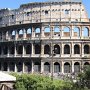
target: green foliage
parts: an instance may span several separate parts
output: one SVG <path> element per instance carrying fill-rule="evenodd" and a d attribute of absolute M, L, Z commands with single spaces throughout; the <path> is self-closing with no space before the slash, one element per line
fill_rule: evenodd
<path fill-rule="evenodd" d="M 86 66 L 86 68 L 85 66 L 83 72 L 78 75 L 79 79 L 78 84 L 78 86 L 82 88 L 86 88 L 86 86 L 89 90 L 90 88 L 90 66 Z"/>
<path fill-rule="evenodd" d="M 50 77 L 39 75 L 27 74 L 23 74 L 19 75 L 15 73 L 11 74 L 15 76 L 16 76 L 17 80 L 15 84 L 14 88 L 18 90 L 71 90 L 72 86 L 71 82 L 69 81 L 58 80 L 56 79 L 52 81 Z"/>

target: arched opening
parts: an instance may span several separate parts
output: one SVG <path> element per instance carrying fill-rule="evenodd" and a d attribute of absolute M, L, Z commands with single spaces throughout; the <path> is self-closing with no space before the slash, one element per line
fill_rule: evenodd
<path fill-rule="evenodd" d="M 80 29 L 77 27 L 75 27 L 74 30 L 74 37 L 79 37 L 80 35 Z"/>
<path fill-rule="evenodd" d="M 64 73 L 70 73 L 70 65 L 67 61 L 64 65 Z"/>
<path fill-rule="evenodd" d="M 10 54 L 14 54 L 14 53 L 15 48 L 13 44 L 10 48 Z"/>
<path fill-rule="evenodd" d="M 89 54 L 89 45 L 84 45 L 84 54 Z"/>
<path fill-rule="evenodd" d="M 9 66 L 9 70 L 13 72 L 15 71 L 15 64 L 12 62 L 10 62 Z"/>
<path fill-rule="evenodd" d="M 74 45 L 74 54 L 80 54 L 80 49 L 79 45 Z"/>
<path fill-rule="evenodd" d="M 28 28 L 27 31 L 27 38 L 30 38 L 31 36 L 32 31 L 31 28 Z"/>
<path fill-rule="evenodd" d="M 83 35 L 84 37 L 88 37 L 89 35 L 89 30 L 86 26 L 83 31 Z"/>
<path fill-rule="evenodd" d="M 41 33 L 40 35 L 40 28 L 36 28 L 35 31 L 35 37 L 40 37 Z"/>
<path fill-rule="evenodd" d="M 60 72 L 60 64 L 57 62 L 55 62 L 54 65 L 54 73 L 56 73 Z"/>
<path fill-rule="evenodd" d="M 70 28 L 69 27 L 65 27 L 64 30 L 63 34 L 64 32 L 63 36 L 66 37 L 70 37 Z"/>
<path fill-rule="evenodd" d="M 41 63 L 39 62 L 35 62 L 34 65 L 34 72 L 40 72 L 41 70 Z"/>
<path fill-rule="evenodd" d="M 44 65 L 44 72 L 48 72 L 49 74 L 50 70 L 50 64 L 47 62 L 45 62 Z"/>
<path fill-rule="evenodd" d="M 9 47 L 5 46 L 4 45 L 3 50 L 4 55 L 7 55 L 8 53 L 8 48 Z"/>
<path fill-rule="evenodd" d="M 31 49 L 31 45 L 32 44 L 26 46 L 26 54 L 31 54 L 32 48 Z"/>
<path fill-rule="evenodd" d="M 48 27 L 46 27 L 44 31 L 44 35 L 47 37 L 50 37 L 50 28 Z"/>
<path fill-rule="evenodd" d="M 44 48 L 44 54 L 50 54 L 50 46 L 49 45 L 45 45 Z"/>
<path fill-rule="evenodd" d="M 70 46 L 69 45 L 65 45 L 64 48 L 64 54 L 70 54 Z"/>
<path fill-rule="evenodd" d="M 60 31 L 59 27 L 55 27 L 54 30 L 54 35 L 55 37 L 59 37 L 60 35 Z"/>
<path fill-rule="evenodd" d="M 24 46 L 20 45 L 19 44 L 17 53 L 19 54 L 23 54 L 23 47 Z"/>
<path fill-rule="evenodd" d="M 8 66 L 7 62 L 4 62 L 3 65 L 3 71 L 8 71 L 7 68 L 8 70 Z"/>
<path fill-rule="evenodd" d="M 35 44 L 35 54 L 40 54 L 41 52 L 41 45 L 39 44 Z"/>
<path fill-rule="evenodd" d="M 74 72 L 76 73 L 80 72 L 80 66 L 79 62 L 75 62 L 77 63 L 74 63 Z"/>
<path fill-rule="evenodd" d="M 30 62 L 26 62 L 25 65 L 25 72 L 31 72 L 31 63 Z"/>
<path fill-rule="evenodd" d="M 22 63 L 20 62 L 18 63 L 17 64 L 17 72 L 22 72 Z"/>
<path fill-rule="evenodd" d="M 54 53 L 56 54 L 60 54 L 60 46 L 58 45 L 54 45 Z"/>
<path fill-rule="evenodd" d="M 15 38 L 16 33 L 14 29 L 11 33 L 11 38 L 14 39 L 15 39 Z"/>
<path fill-rule="evenodd" d="M 86 66 L 90 65 L 89 62 L 85 62 L 84 65 L 85 66 Z"/>
<path fill-rule="evenodd" d="M 23 29 L 19 30 L 19 38 L 22 38 L 23 36 L 23 30 L 21 30 Z"/>

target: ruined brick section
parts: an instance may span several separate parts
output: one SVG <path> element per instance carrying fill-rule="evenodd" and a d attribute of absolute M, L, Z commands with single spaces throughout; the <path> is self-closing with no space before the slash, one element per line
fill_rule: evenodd
<path fill-rule="evenodd" d="M 52 74 L 52 72 L 55 77 L 60 77 L 64 74 L 74 74 L 82 71 L 84 66 L 89 65 L 90 63 L 90 40 L 89 42 L 90 36 L 90 21 L 88 17 L 84 6 L 80 0 L 78 1 L 74 1 L 70 2 L 69 0 L 63 0 L 55 2 L 39 2 L 24 4 L 22 5 L 17 9 L 12 10 L 8 9 L 1 9 L 0 12 L 0 70 L 3 71 L 9 72 L 28 73 L 38 73 L 47 75 L 51 75 Z"/>

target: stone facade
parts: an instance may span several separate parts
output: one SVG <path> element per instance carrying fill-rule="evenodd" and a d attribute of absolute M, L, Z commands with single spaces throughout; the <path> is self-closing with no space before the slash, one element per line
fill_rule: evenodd
<path fill-rule="evenodd" d="M 64 0 L 59 1 L 59 0 L 55 2 L 41 2 L 24 4 L 20 6 L 20 8 L 12 10 L 8 9 L 8 8 L 0 10 L 0 70 L 3 71 L 11 72 L 28 73 L 37 73 L 48 74 L 52 73 L 56 75 L 56 74 L 75 73 L 82 71 L 83 67 L 90 64 L 90 39 L 89 41 L 90 35 L 90 24 L 88 16 L 84 6 L 80 0 L 79 1 L 67 0 L 62 1 Z"/>

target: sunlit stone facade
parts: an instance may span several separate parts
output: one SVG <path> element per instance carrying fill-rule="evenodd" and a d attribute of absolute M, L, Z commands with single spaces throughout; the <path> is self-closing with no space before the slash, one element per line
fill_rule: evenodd
<path fill-rule="evenodd" d="M 71 0 L 57 0 L 59 1 L 43 2 L 38 2 L 25 4 L 21 5 L 18 9 L 11 10 L 6 8 L 7 9 L 1 9 L 0 12 L 0 70 L 3 71 L 11 72 L 26 73 L 32 73 L 49 74 L 49 76 L 53 70 L 54 75 L 64 74 L 69 73 L 67 74 L 76 73 L 82 71 L 83 67 L 90 64 L 90 22 L 86 11 L 84 6 L 80 0 L 75 0 L 77 1 Z M 54 53 L 53 50 L 56 50 L 55 54 L 51 54 Z"/>

